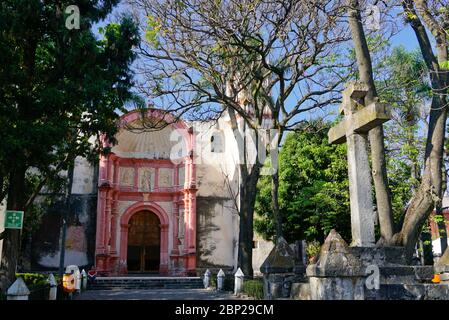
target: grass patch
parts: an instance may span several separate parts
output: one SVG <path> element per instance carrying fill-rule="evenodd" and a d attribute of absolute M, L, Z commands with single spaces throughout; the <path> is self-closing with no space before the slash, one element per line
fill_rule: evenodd
<path fill-rule="evenodd" d="M 251 280 L 244 280 L 243 288 L 243 292 L 249 296 L 256 298 L 254 299 L 262 300 L 264 296 L 263 287 L 263 280 L 261 279 L 255 279 Z"/>

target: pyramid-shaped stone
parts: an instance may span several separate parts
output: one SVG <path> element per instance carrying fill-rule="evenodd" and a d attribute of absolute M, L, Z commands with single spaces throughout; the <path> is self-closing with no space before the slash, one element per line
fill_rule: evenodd
<path fill-rule="evenodd" d="M 295 266 L 295 253 L 283 237 L 279 237 L 274 247 L 260 268 L 261 273 L 277 273 L 292 272 Z"/>
<path fill-rule="evenodd" d="M 340 235 L 333 229 L 329 234 L 321 248 L 316 264 L 309 265 L 307 269 L 307 275 L 316 277 L 325 276 L 352 276 L 361 274 L 361 263 L 354 255 L 350 253 L 349 247 Z"/>
<path fill-rule="evenodd" d="M 18 277 L 15 282 L 11 285 L 7 291 L 7 295 L 10 296 L 26 296 L 30 294 L 30 292 L 26 285 L 24 281 L 21 277 Z"/>

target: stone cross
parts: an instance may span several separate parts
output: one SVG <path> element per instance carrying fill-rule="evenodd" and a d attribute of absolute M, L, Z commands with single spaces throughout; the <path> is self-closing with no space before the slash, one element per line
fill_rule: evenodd
<path fill-rule="evenodd" d="M 339 123 L 330 129 L 328 133 L 329 143 L 339 144 L 346 142 L 347 144 L 349 185 L 350 193 L 351 226 L 352 234 L 352 246 L 374 246 L 375 241 L 374 226 L 375 217 L 373 206 L 371 176 L 367 146 L 367 133 L 375 127 L 389 120 L 391 116 L 385 105 L 378 102 L 374 102 L 367 106 L 363 106 L 363 100 L 369 90 L 365 84 L 358 82 L 349 82 L 343 92 L 343 102 L 340 107 L 340 113 L 344 115 L 344 120 Z"/>

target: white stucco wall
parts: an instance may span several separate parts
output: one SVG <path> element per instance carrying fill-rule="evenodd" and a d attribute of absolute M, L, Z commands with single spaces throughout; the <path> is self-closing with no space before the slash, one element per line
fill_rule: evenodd
<path fill-rule="evenodd" d="M 253 264 L 252 262 L 253 270 L 255 275 L 260 275 L 260 267 L 265 260 L 268 256 L 274 246 L 274 242 L 264 240 L 264 239 L 256 234 L 255 235 L 256 248 L 253 248 Z"/>
<path fill-rule="evenodd" d="M 235 256 L 238 237 L 238 216 L 227 207 L 230 205 L 229 201 L 223 201 L 223 202 L 215 204 L 213 211 L 213 216 L 199 215 L 199 224 L 208 232 L 201 237 L 200 236 L 199 243 L 201 250 L 208 253 L 201 256 L 201 260 L 214 265 L 220 265 L 233 266 L 235 263 Z"/>
<path fill-rule="evenodd" d="M 71 189 L 72 194 L 90 194 L 94 192 L 94 180 L 95 182 L 94 175 L 94 168 L 86 159 L 78 156 L 75 160 L 75 164 L 73 178 L 72 191 Z"/>

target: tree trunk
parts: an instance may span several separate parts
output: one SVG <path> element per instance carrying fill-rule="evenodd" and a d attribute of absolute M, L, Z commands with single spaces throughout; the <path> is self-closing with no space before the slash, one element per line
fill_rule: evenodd
<path fill-rule="evenodd" d="M 274 221 L 276 226 L 276 233 L 275 238 L 277 239 L 283 236 L 282 221 L 282 215 L 280 211 L 279 200 L 279 171 L 278 150 L 280 138 L 280 133 L 276 132 L 274 137 L 271 137 L 270 144 L 271 147 L 269 151 L 270 152 L 271 168 L 271 190 L 272 202 L 271 200 Z"/>
<path fill-rule="evenodd" d="M 438 95 L 434 95 L 432 101 L 430 116 L 429 129 L 426 146 L 425 168 L 422 181 L 406 212 L 403 225 L 400 233 L 395 235 L 393 239 L 393 243 L 399 245 L 403 244 L 406 248 L 408 259 L 412 257 L 415 246 L 419 238 L 419 234 L 422 226 L 433 210 L 436 202 L 441 201 L 442 191 L 442 161 L 445 131 L 445 125 L 447 117 L 447 108 L 441 108 L 444 102 Z"/>
<path fill-rule="evenodd" d="M 437 224 L 438 228 L 438 232 L 440 239 L 441 251 L 441 255 L 443 254 L 448 246 L 447 243 L 447 229 L 443 210 L 442 197 L 440 202 L 439 200 L 438 202 L 435 209 L 435 211 L 436 215 L 441 216 L 441 221 L 439 218 Z M 442 174 L 442 189 L 441 193 L 443 198 L 447 188 L 447 183 L 446 168 L 443 160 L 442 167 L 443 167 Z"/>
<path fill-rule="evenodd" d="M 2 293 L 5 293 L 15 279 L 15 275 L 16 271 L 20 248 L 20 238 L 21 232 L 17 229 L 5 229 L 2 254 L 1 258 L 0 277 L 0 288 Z M 24 186 L 26 167 L 18 165 L 12 169 L 10 175 L 9 194 L 8 192 L 7 209 L 10 210 L 23 210 L 24 198 Z"/>
<path fill-rule="evenodd" d="M 279 206 L 279 199 L 278 195 L 279 183 L 279 178 L 278 169 L 276 168 L 272 173 L 271 178 L 272 186 L 271 190 L 272 202 L 272 206 L 273 216 L 275 221 L 276 227 L 276 239 L 283 236 L 282 225 L 282 217 Z"/>
<path fill-rule="evenodd" d="M 242 270 L 246 277 L 252 278 L 253 276 L 252 260 L 253 240 L 254 233 L 253 228 L 254 207 L 257 193 L 257 183 L 259 178 L 261 165 L 257 163 L 250 169 L 252 170 L 248 173 L 246 164 L 241 164 L 240 166 L 242 181 L 241 179 L 239 197 L 240 201 L 239 216 L 240 216 L 239 223 L 239 240 L 238 261 L 238 265 Z"/>
<path fill-rule="evenodd" d="M 254 233 L 253 228 L 254 212 L 257 190 L 257 185 L 260 175 L 260 170 L 263 165 L 256 160 L 252 165 L 248 164 L 248 160 L 246 134 L 246 122 L 243 123 L 243 132 L 238 128 L 238 124 L 235 112 L 232 108 L 228 108 L 228 113 L 230 117 L 230 122 L 237 144 L 242 149 L 239 149 L 239 171 L 240 176 L 239 187 L 239 206 L 238 210 L 239 216 L 239 229 L 238 252 L 238 257 L 237 266 L 241 268 L 246 277 L 253 278 L 252 260 L 253 240 Z M 257 151 L 259 144 L 259 135 L 256 129 L 254 135 Z"/>
<path fill-rule="evenodd" d="M 391 197 L 388 184 L 385 156 L 384 138 L 383 125 L 379 126 L 369 131 L 369 139 L 371 148 L 372 174 L 374 183 L 381 236 L 385 240 L 390 240 L 393 235 L 393 217 L 392 212 Z M 376 101 L 377 95 L 373 76 L 371 59 L 366 39 L 361 20 L 360 9 L 358 0 L 349 0 L 349 23 L 354 44 L 360 79 L 364 83 L 368 85 L 369 90 L 364 102 L 368 105 Z"/>

